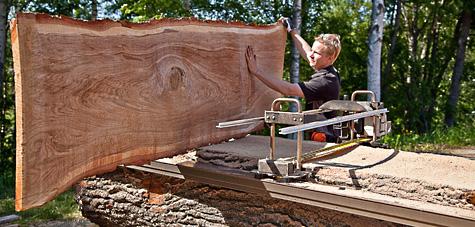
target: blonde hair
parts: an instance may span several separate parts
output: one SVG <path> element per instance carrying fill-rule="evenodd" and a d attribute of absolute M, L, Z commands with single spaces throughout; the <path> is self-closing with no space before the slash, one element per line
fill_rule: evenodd
<path fill-rule="evenodd" d="M 336 34 L 320 34 L 319 36 L 315 36 L 315 41 L 317 41 L 321 43 L 325 46 L 325 53 L 329 56 L 333 56 L 334 58 L 332 62 L 332 63 L 335 62 L 338 57 L 341 50 L 340 36 Z"/>

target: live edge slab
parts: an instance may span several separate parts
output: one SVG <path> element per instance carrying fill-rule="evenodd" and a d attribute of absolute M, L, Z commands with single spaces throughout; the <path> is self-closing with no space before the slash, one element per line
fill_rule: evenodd
<path fill-rule="evenodd" d="M 111 171 L 121 164 L 139 164 L 181 153 L 188 149 L 219 142 L 232 137 L 238 138 L 263 127 L 262 123 L 226 129 L 215 128 L 218 122 L 262 116 L 264 112 L 279 95 L 248 73 L 245 57 L 247 46 L 253 46 L 262 73 L 277 78 L 282 78 L 286 35 L 285 29 L 279 24 L 259 26 L 189 19 L 175 20 L 171 19 L 157 20 L 139 24 L 107 20 L 99 21 L 83 21 L 40 14 L 19 13 L 12 22 L 11 34 L 15 76 L 17 146 L 16 175 L 16 210 L 24 210 L 41 205 L 50 200 L 84 177 Z"/>

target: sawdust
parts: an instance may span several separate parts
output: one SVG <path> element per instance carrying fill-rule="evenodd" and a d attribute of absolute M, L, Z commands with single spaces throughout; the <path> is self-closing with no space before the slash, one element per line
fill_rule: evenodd
<path fill-rule="evenodd" d="M 159 159 L 161 163 L 162 162 L 174 164 L 189 161 L 197 161 L 196 150 L 190 150 L 183 154 L 177 155 L 169 158 L 165 158 Z"/>

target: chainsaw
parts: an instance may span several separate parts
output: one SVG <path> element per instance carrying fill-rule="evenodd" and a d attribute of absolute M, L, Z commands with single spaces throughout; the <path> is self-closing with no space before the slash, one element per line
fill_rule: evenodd
<path fill-rule="evenodd" d="M 350 150 L 362 143 L 374 144 L 383 136 L 390 132 L 391 128 L 391 121 L 388 121 L 386 113 L 389 112 L 384 106 L 382 102 L 376 101 L 375 94 L 371 91 L 363 90 L 359 90 L 352 93 L 351 100 L 331 100 L 321 105 L 318 109 L 305 111 L 301 111 L 301 105 L 298 99 L 290 98 L 278 98 L 274 100 L 269 111 L 265 111 L 264 117 L 260 117 L 224 122 L 218 124 L 217 128 L 225 128 L 257 123 L 264 122 L 270 125 L 270 152 L 268 158 L 259 160 L 258 167 L 258 173 L 281 177 L 302 176 L 308 173 L 302 169 L 302 164 L 313 161 L 319 160 L 333 156 L 344 151 Z M 341 143 L 328 147 L 302 154 L 303 131 L 310 130 L 331 125 L 337 133 Z M 283 158 L 275 160 L 275 142 L 276 124 L 291 125 L 279 129 L 279 134 L 284 135 L 293 133 L 297 133 L 297 154 L 295 157 Z M 298 112 L 292 112 L 280 111 L 280 105 L 284 103 L 295 103 Z M 320 120 L 323 113 L 334 111 L 338 113 L 337 117 L 323 120 Z M 356 101 L 358 95 L 368 95 L 371 101 Z"/>

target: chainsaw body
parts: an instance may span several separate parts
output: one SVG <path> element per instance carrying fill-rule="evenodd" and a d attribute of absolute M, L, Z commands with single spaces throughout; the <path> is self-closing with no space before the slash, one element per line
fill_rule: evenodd
<path fill-rule="evenodd" d="M 341 141 L 345 141 L 352 140 L 356 138 L 372 138 L 372 142 L 374 142 L 383 136 L 389 133 L 391 129 L 391 121 L 388 121 L 386 113 L 382 113 L 380 114 L 361 118 L 350 121 L 344 121 L 333 125 L 333 127 L 338 133 Z M 384 109 L 384 105 L 383 102 L 377 102 L 375 99 L 374 93 L 370 91 L 355 91 L 352 95 L 351 100 L 332 100 L 325 103 L 320 106 L 320 109 L 324 110 L 337 111 L 342 116 Z M 357 96 L 363 94 L 370 95 L 371 101 L 356 101 Z"/>

